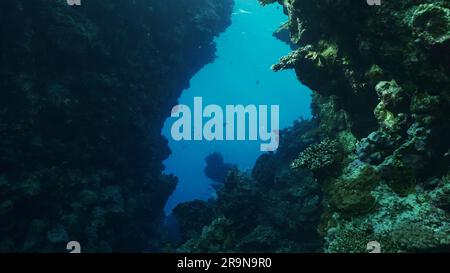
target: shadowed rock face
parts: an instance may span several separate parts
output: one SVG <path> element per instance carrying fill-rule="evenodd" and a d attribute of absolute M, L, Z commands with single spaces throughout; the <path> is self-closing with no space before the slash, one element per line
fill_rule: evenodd
<path fill-rule="evenodd" d="M 132 251 L 157 250 L 159 241 L 158 227 L 162 217 L 164 204 L 176 185 L 176 178 L 162 175 L 162 162 L 170 153 L 166 141 L 160 133 L 164 120 L 183 88 L 187 87 L 190 77 L 207 63 L 213 60 L 215 48 L 212 38 L 228 26 L 232 7 L 232 0 L 102 1 L 82 1 L 81 7 L 69 7 L 65 1 L 23 0 L 11 1 L 7 0 L 0 3 L 0 132 L 0 252 L 47 251 L 64 251 L 68 240 L 79 240 L 83 251 Z"/>
<path fill-rule="evenodd" d="M 219 189 L 222 187 L 228 173 L 232 169 L 236 167 L 231 164 L 225 163 L 222 154 L 218 153 L 219 152 L 215 152 L 210 154 L 205 158 L 206 166 L 204 170 L 205 176 L 212 180 L 214 182 L 212 185 L 215 189 Z"/>
<path fill-rule="evenodd" d="M 274 66 L 274 70 L 295 69 L 300 80 L 314 90 L 313 108 L 323 140 L 331 140 L 337 144 L 325 151 L 316 148 L 316 154 L 312 153 L 315 146 L 301 153 L 295 162 L 294 167 L 318 166 L 317 162 L 332 151 L 338 151 L 340 160 L 331 165 L 312 169 L 321 186 L 324 197 L 322 203 L 324 210 L 319 231 L 324 241 L 323 252 L 364 252 L 369 241 L 378 240 L 384 252 L 441 251 L 450 250 L 449 186 L 450 102 L 450 4 L 446 1 L 382 1 L 381 6 L 368 6 L 366 1 L 320 1 L 284 0 L 279 2 L 283 4 L 288 15 L 292 43 L 300 47 Z"/>

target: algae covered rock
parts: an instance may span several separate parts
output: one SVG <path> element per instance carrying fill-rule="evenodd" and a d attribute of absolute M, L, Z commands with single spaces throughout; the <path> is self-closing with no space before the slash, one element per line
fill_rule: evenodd
<path fill-rule="evenodd" d="M 442 6 L 437 3 L 428 3 L 419 5 L 414 11 L 410 23 L 414 33 L 426 46 L 440 46 L 445 45 L 450 46 L 450 8 Z"/>
<path fill-rule="evenodd" d="M 367 164 L 355 163 L 348 166 L 343 175 L 326 187 L 326 191 L 329 195 L 329 202 L 333 209 L 347 215 L 355 215 L 365 213 L 375 208 L 375 199 L 371 193 L 380 181 L 380 178 L 375 169 Z"/>

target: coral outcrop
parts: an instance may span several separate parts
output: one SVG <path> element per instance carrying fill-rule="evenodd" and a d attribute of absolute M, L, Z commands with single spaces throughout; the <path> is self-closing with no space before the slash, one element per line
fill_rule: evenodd
<path fill-rule="evenodd" d="M 219 152 L 215 152 L 210 154 L 205 158 L 206 166 L 204 170 L 205 176 L 212 180 L 213 182 L 212 186 L 214 189 L 218 189 L 222 187 L 225 180 L 229 171 L 235 167 L 231 164 L 225 163 L 222 154 L 218 153 Z"/>
<path fill-rule="evenodd" d="M 281 132 L 280 145 L 276 153 L 267 153 L 259 158 L 251 173 L 244 173 L 236 169 L 232 169 L 226 178 L 223 186 L 217 191 L 217 199 L 206 202 L 197 201 L 181 204 L 173 211 L 180 225 L 183 234 L 187 232 L 193 236 L 179 246 L 178 251 L 189 252 L 311 252 L 320 249 L 320 240 L 317 233 L 321 209 L 321 197 L 319 185 L 309 170 L 290 168 L 291 163 L 301 151 L 313 143 L 317 143 L 318 137 L 313 131 L 317 126 L 314 122 L 301 120 L 295 123 L 294 126 Z M 212 221 L 205 223 L 206 217 L 211 211 L 211 205 L 214 212 Z"/>
<path fill-rule="evenodd" d="M 291 165 L 292 168 L 297 168 L 304 167 L 308 169 L 313 171 L 317 171 L 322 170 L 328 167 L 334 166 L 337 162 L 339 153 L 338 152 L 338 145 L 336 141 L 327 138 L 317 144 L 312 145 L 303 151 L 299 156 Z"/>
<path fill-rule="evenodd" d="M 171 0 L 157 1 L 135 0 L 82 1 L 82 6 L 68 6 L 66 0 L 51 1 L 41 0 L 17 0 L 0 2 L 0 32 L 2 36 L 0 49 L 0 252 L 65 252 L 68 240 L 80 241 L 83 251 L 153 251 L 158 249 L 159 239 L 158 227 L 163 216 L 163 206 L 177 183 L 175 177 L 162 175 L 162 162 L 170 153 L 166 141 L 160 134 L 165 118 L 194 73 L 214 58 L 215 45 L 212 38 L 225 29 L 230 22 L 232 0 Z"/>

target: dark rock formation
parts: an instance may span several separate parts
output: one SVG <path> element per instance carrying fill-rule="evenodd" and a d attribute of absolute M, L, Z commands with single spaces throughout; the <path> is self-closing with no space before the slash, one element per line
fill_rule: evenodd
<path fill-rule="evenodd" d="M 320 184 L 324 197 L 322 203 L 324 210 L 319 231 L 324 240 L 323 252 L 364 252 L 369 241 L 378 240 L 384 252 L 435 251 L 450 250 L 450 222 L 448 201 L 450 155 L 450 3 L 446 1 L 382 1 L 381 6 L 370 6 L 364 1 L 337 0 L 331 1 L 279 0 L 289 17 L 290 40 L 300 47 L 274 66 L 274 70 L 295 69 L 300 80 L 314 91 L 313 109 L 325 142 L 310 147 L 294 161 L 293 166 L 307 168 L 313 171 Z M 260 1 L 267 4 L 276 1 Z M 340 159 L 335 161 L 336 152 Z"/>
<path fill-rule="evenodd" d="M 215 189 L 219 189 L 223 184 L 229 171 L 235 167 L 231 164 L 225 163 L 222 154 L 215 152 L 210 154 L 205 158 L 206 166 L 204 170 L 205 175 L 213 181 L 216 182 L 212 185 Z"/>
<path fill-rule="evenodd" d="M 203 0 L 125 1 L 119 0 L 97 1 L 82 0 L 82 5 L 78 7 L 67 6 L 66 0 L 51 1 L 43 0 L 7 0 L 0 3 L 0 132 L 0 252 L 49 251 L 63 252 L 69 239 L 81 242 L 83 251 L 133 251 L 156 250 L 159 241 L 158 230 L 166 200 L 176 186 L 176 178 L 162 175 L 162 162 L 170 153 L 166 141 L 160 133 L 164 120 L 183 88 L 187 87 L 190 77 L 214 58 L 215 46 L 212 39 L 228 25 L 232 7 L 232 0 Z"/>
<path fill-rule="evenodd" d="M 213 203 L 200 200 L 193 200 L 195 201 L 187 202 L 183 203 L 176 206 L 173 211 L 173 216 L 177 219 L 178 223 L 181 233 L 181 241 L 183 242 L 191 238 L 198 236 L 201 232 L 204 226 L 208 225 L 214 218 L 215 212 L 215 208 Z"/>

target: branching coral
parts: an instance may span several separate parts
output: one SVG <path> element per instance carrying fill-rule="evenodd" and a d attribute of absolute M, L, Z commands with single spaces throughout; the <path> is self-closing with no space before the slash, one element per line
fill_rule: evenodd
<path fill-rule="evenodd" d="M 338 141 L 327 138 L 317 144 L 311 146 L 306 149 L 301 153 L 297 159 L 292 162 L 291 167 L 295 169 L 298 168 L 304 167 L 310 170 L 315 171 L 323 169 L 333 165 L 337 161 L 339 151 L 338 146 Z"/>

